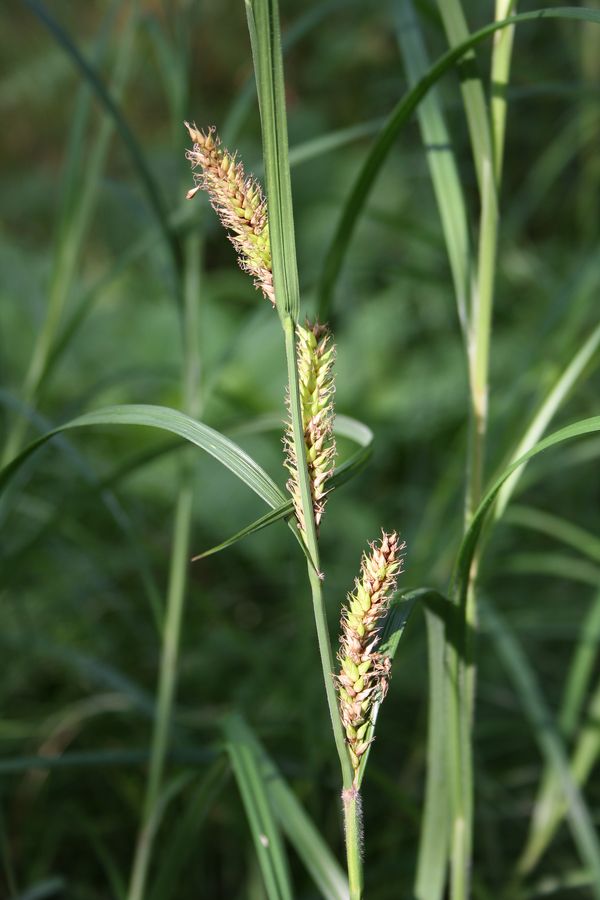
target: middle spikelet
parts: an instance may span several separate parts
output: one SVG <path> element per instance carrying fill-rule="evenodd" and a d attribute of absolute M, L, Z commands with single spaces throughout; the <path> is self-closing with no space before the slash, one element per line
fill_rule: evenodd
<path fill-rule="evenodd" d="M 341 716 L 357 785 L 360 760 L 370 744 L 368 733 L 375 704 L 385 697 L 389 679 L 390 661 L 378 651 L 383 621 L 396 585 L 396 578 L 402 569 L 403 560 L 401 553 L 405 546 L 396 533 L 387 534 L 383 531 L 381 541 L 370 545 L 370 553 L 363 554 L 360 576 L 355 582 L 354 591 L 348 595 L 347 604 L 342 613 L 339 659 L 341 668 L 337 680 Z"/>
<path fill-rule="evenodd" d="M 201 189 L 207 191 L 213 206 L 225 228 L 230 232 L 230 239 L 237 251 L 240 267 L 255 277 L 255 286 L 275 305 L 268 219 L 266 201 L 259 183 L 253 177 L 246 177 L 242 163 L 221 145 L 220 140 L 213 127 L 205 133 L 186 122 L 186 126 L 195 146 L 185 154 L 194 169 L 200 169 L 200 173 L 194 175 L 195 185 L 186 195 L 190 199 Z"/>
<path fill-rule="evenodd" d="M 328 327 L 317 323 L 311 324 L 307 321 L 305 326 L 298 325 L 296 330 L 297 340 L 297 358 L 303 431 L 315 524 L 318 532 L 327 497 L 326 483 L 333 473 L 336 449 L 333 433 L 334 411 L 334 384 L 333 369 L 335 350 Z M 286 456 L 285 464 L 290 476 L 287 486 L 293 500 L 298 525 L 301 531 L 306 534 L 299 479 L 297 459 L 290 416 L 284 437 Z"/>

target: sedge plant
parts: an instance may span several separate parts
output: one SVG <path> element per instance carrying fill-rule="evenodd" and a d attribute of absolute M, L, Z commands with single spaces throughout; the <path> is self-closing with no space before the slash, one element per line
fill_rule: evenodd
<path fill-rule="evenodd" d="M 203 132 L 188 125 L 194 146 L 188 155 L 198 174 L 191 196 L 205 188 L 238 253 L 239 262 L 278 311 L 283 330 L 288 372 L 287 398 L 289 414 L 284 436 L 285 458 L 295 523 L 307 561 L 325 691 L 341 769 L 349 890 L 352 900 L 363 896 L 361 801 L 360 789 L 373 737 L 376 717 L 387 690 L 391 660 L 381 650 L 384 626 L 402 564 L 404 544 L 395 532 L 385 533 L 363 558 L 360 574 L 342 612 L 339 666 L 336 673 L 325 613 L 322 568 L 318 539 L 335 464 L 333 363 L 335 354 L 331 332 L 324 321 L 301 321 L 294 241 L 277 5 L 248 1 L 247 6 L 262 122 L 268 205 L 255 179 L 247 178 L 236 155 L 222 148 L 214 130 Z M 582 432 L 578 428 L 558 433 L 536 447 L 530 442 L 486 493 L 484 464 L 488 409 L 488 374 L 499 215 L 498 192 L 502 170 L 505 106 L 495 98 L 489 126 L 485 99 L 478 83 L 465 83 L 463 89 L 481 204 L 477 258 L 471 262 L 468 244 L 448 243 L 469 370 L 471 427 L 469 436 L 464 534 L 446 602 L 426 593 L 430 616 L 441 617 L 442 629 L 431 625 L 431 652 L 443 654 L 444 666 L 430 665 L 432 684 L 430 716 L 431 765 L 416 893 L 427 900 L 441 897 L 448 867 L 452 900 L 470 897 L 474 814 L 472 745 L 475 693 L 474 637 L 478 624 L 476 587 L 485 519 L 507 479 L 531 455 Z M 394 133 L 445 68 L 461 58 L 472 59 L 473 40 L 468 32 L 459 2 L 439 6 L 451 49 L 399 105 L 384 130 L 352 193 L 325 265 L 325 301 L 355 218 Z M 491 71 L 505 85 L 509 74 L 513 30 L 496 42 Z M 582 856 L 594 872 L 599 850 L 587 819 L 579 824 Z M 499 3 L 495 23 L 481 31 L 481 38 L 513 22 L 501 19 L 514 11 L 514 4 Z M 431 780 L 445 770 L 449 779 L 437 798 L 431 796 Z M 583 431 L 596 428 L 590 419 Z M 439 833 L 431 826 L 435 815 Z M 321 315 L 329 307 L 321 302 Z"/>
<path fill-rule="evenodd" d="M 286 487 L 292 499 L 294 519 L 307 560 L 326 696 L 340 761 L 349 889 L 351 900 L 360 900 L 363 888 L 362 859 L 363 832 L 360 789 L 369 747 L 373 740 L 375 714 L 387 692 L 391 666 L 390 657 L 380 652 L 385 619 L 396 587 L 396 578 L 402 568 L 404 544 L 395 532 L 385 533 L 363 556 L 359 575 L 343 609 L 337 671 L 334 662 L 323 599 L 324 573 L 321 568 L 318 539 L 335 466 L 334 408 L 335 388 L 334 371 L 335 347 L 330 329 L 326 324 L 307 320 L 302 324 L 288 316 L 282 317 L 289 378 L 286 393 L 288 416 L 283 438 L 284 463 L 289 475 Z M 278 304 L 278 281 L 274 282 L 269 230 L 269 210 L 261 186 L 252 176 L 247 176 L 240 158 L 223 146 L 214 126 L 204 130 L 185 122 L 193 146 L 186 154 L 193 168 L 195 185 L 186 196 L 191 200 L 199 190 L 205 190 L 236 251 L 240 267 L 254 278 L 255 287 L 277 308 Z"/>
<path fill-rule="evenodd" d="M 424 802 L 414 889 L 415 900 L 501 896 L 509 900 L 536 895 L 535 869 L 565 821 L 582 868 L 554 880 L 554 890 L 582 886 L 600 897 L 600 845 L 583 789 L 600 754 L 598 731 L 599 689 L 590 690 L 600 623 L 597 605 L 583 623 L 556 726 L 532 664 L 481 582 L 487 571 L 483 554 L 496 521 L 531 530 L 588 553 L 592 566 L 562 555 L 502 558 L 502 577 L 509 577 L 511 565 L 592 583 L 597 594 L 597 540 L 559 516 L 510 503 L 524 466 L 542 451 L 599 432 L 599 418 L 581 420 L 543 437 L 568 394 L 599 363 L 600 327 L 593 327 L 574 351 L 576 316 L 565 330 L 561 363 L 529 424 L 510 412 L 505 462 L 491 479 L 487 473 L 495 457 L 490 381 L 496 276 L 503 259 L 497 251 L 505 193 L 502 182 L 513 35 L 523 22 L 546 28 L 543 18 L 582 20 L 597 30 L 599 10 L 556 8 L 519 13 L 514 0 L 496 0 L 494 21 L 471 33 L 460 0 L 437 4 L 450 49 L 430 66 L 412 2 L 397 0 L 398 34 L 410 86 L 386 121 L 356 126 L 353 135 L 377 134 L 341 210 L 339 225 L 325 254 L 317 316 L 307 317 L 300 301 L 290 183 L 278 9 L 276 0 L 246 0 L 262 124 L 265 187 L 245 172 L 231 136 L 248 108 L 248 89 L 224 130 L 228 151 L 214 129 L 187 125 L 194 179 L 189 198 L 205 190 L 229 235 L 240 263 L 264 298 L 264 316 L 278 316 L 287 363 L 287 385 L 281 384 L 280 399 L 287 404 L 281 455 L 287 492 L 227 436 L 204 424 L 204 390 L 198 391 L 196 346 L 200 257 L 197 233 L 180 237 L 181 216 L 165 216 L 159 191 L 152 203 L 172 267 L 184 334 L 185 382 L 182 410 L 143 405 L 116 407 L 83 414 L 24 447 L 24 418 L 8 430 L 0 487 L 5 487 L 40 445 L 58 432 L 79 427 L 125 425 L 161 429 L 212 455 L 266 503 L 270 512 L 215 550 L 276 521 L 286 520 L 306 561 L 324 688 L 340 770 L 339 785 L 347 851 L 347 878 L 248 725 L 232 716 L 222 728 L 223 739 L 196 789 L 188 791 L 194 770 L 167 777 L 170 760 L 206 762 L 182 736 L 195 715 L 175 708 L 193 506 L 191 458 L 182 466 L 165 609 L 152 605 L 162 644 L 156 704 L 134 688 L 131 695 L 154 719 L 149 752 L 135 758 L 149 764 L 128 894 L 130 900 L 160 900 L 177 894 L 171 860 L 197 854 L 197 828 L 229 762 L 239 784 L 268 900 L 294 897 L 280 832 L 285 832 L 326 900 L 356 900 L 363 895 L 363 830 L 361 793 L 380 708 L 388 691 L 392 658 L 413 600 L 418 596 L 426 613 L 430 676 Z M 322 540 L 329 537 L 328 496 L 354 468 L 337 464 L 336 435 L 358 438 L 363 451 L 370 441 L 366 427 L 335 414 L 336 349 L 331 306 L 344 254 L 384 159 L 414 112 L 418 117 L 447 248 L 463 340 L 469 420 L 464 498 L 460 495 L 462 457 L 443 448 L 445 475 L 423 514 L 419 540 L 411 539 L 410 569 L 437 583 L 453 571 L 446 597 L 428 589 L 400 597 L 395 587 L 404 565 L 404 542 L 391 524 L 365 550 L 355 582 L 344 603 L 329 590 L 330 561 Z M 502 865 L 499 877 L 480 863 L 486 851 L 475 832 L 473 743 L 477 710 L 476 639 L 481 627 L 514 687 L 545 764 L 526 841 L 514 868 Z M 49 312 L 21 396 L 27 407 L 46 395 L 48 375 L 77 327 L 78 313 L 57 341 L 57 325 L 73 279 L 75 261 L 112 126 L 141 165 L 142 182 L 154 197 L 152 173 L 117 104 L 127 68 L 116 67 L 113 89 L 108 92 L 85 59 L 71 48 L 71 54 L 109 114 L 89 163 L 90 178 L 71 229 L 65 229 L 51 282 Z M 464 62 L 461 90 L 473 159 L 473 191 L 464 191 L 439 99 L 431 90 L 444 73 Z M 596 179 L 593 148 L 586 145 L 581 215 L 589 228 Z M 97 764 L 112 754 L 45 759 L 15 761 L 23 768 Z M 476 47 L 493 36 L 490 99 L 476 71 Z M 170 83 L 177 129 L 190 104 L 176 78 Z M 556 139 L 563 151 L 584 122 L 586 135 L 594 117 L 577 111 L 574 124 Z M 325 596 L 340 609 L 340 636 L 336 651 L 326 616 Z M 179 54 L 154 33 L 165 73 L 171 78 Z M 11 839 L 0 809 L 1 855 L 8 859 Z M 158 828 L 164 828 L 170 854 L 156 853 Z M 111 861 L 115 897 L 128 895 Z M 29 3 L 48 24 L 53 19 L 38 1 Z M 23 894 L 12 872 L 8 880 L 11 896 Z M 187 812 L 175 822 L 171 807 L 175 799 Z M 364 835 L 367 862 L 373 859 L 371 833 Z M 323 143 L 339 147 L 348 135 L 334 135 Z M 123 31 L 123 60 L 127 60 L 130 31 Z M 476 222 L 469 222 L 469 207 L 476 201 Z M 549 164 L 544 185 L 552 184 L 554 168 Z M 16 556 L 28 561 L 27 541 Z"/>

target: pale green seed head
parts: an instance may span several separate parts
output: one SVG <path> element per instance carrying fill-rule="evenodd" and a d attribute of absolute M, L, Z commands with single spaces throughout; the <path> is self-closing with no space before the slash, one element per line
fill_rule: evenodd
<path fill-rule="evenodd" d="M 395 578 L 402 565 L 401 551 L 405 546 L 395 533 L 389 535 L 382 533 L 381 543 L 371 545 L 371 553 L 363 555 L 360 577 L 355 583 L 354 591 L 348 595 L 347 602 L 342 614 L 339 658 L 341 669 L 337 677 L 340 712 L 346 734 L 350 758 L 355 771 L 355 783 L 357 783 L 360 760 L 370 745 L 369 729 L 375 704 L 381 702 L 386 693 L 389 674 L 389 664 L 378 651 L 378 635 L 395 587 Z"/>
<path fill-rule="evenodd" d="M 333 401 L 334 391 L 333 368 L 335 353 L 327 327 L 307 322 L 305 326 L 297 325 L 297 355 L 302 421 L 306 457 L 313 504 L 313 514 L 317 531 L 322 518 L 328 492 L 327 483 L 333 473 L 335 462 L 335 443 L 333 433 L 334 407 Z M 286 466 L 290 474 L 288 488 L 292 496 L 300 530 L 305 531 L 295 453 L 291 450 L 294 438 L 289 424 L 285 439 L 287 454 Z"/>

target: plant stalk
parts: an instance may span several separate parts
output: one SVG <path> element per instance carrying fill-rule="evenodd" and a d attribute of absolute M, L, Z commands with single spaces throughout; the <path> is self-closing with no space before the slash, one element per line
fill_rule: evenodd
<path fill-rule="evenodd" d="M 151 853 L 153 832 L 150 828 L 160 798 L 166 757 L 168 747 L 176 685 L 181 627 L 184 609 L 187 570 L 189 558 L 189 540 L 192 510 L 193 490 L 191 486 L 184 483 L 179 492 L 176 508 L 169 584 L 160 665 L 158 695 L 150 755 L 149 772 L 143 810 L 142 824 L 137 840 L 127 900 L 144 900 Z"/>
<path fill-rule="evenodd" d="M 492 111 L 488 108 L 480 79 L 471 76 L 461 84 L 479 189 L 481 207 L 477 267 L 470 308 L 467 343 L 470 393 L 469 427 L 465 500 L 465 532 L 483 496 L 484 461 L 488 414 L 489 362 L 498 234 L 498 185 L 501 171 L 505 116 L 505 96 L 499 97 Z M 476 554 L 470 569 L 465 593 L 466 602 L 457 606 L 458 619 L 454 628 L 454 640 L 447 643 L 447 685 L 448 769 L 451 803 L 450 871 L 452 900 L 468 900 L 470 893 L 470 875 L 473 839 L 473 725 L 475 702 L 476 670 L 477 601 L 476 588 L 479 558 Z M 455 45 L 468 37 L 468 27 L 459 0 L 437 1 L 450 45 Z M 509 74 L 511 41 L 495 44 L 492 60 L 492 78 L 498 75 L 505 91 Z M 495 11 L 497 19 L 506 9 L 506 3 L 498 0 Z M 474 64 L 474 55 L 464 60 Z"/>
<path fill-rule="evenodd" d="M 190 539 L 193 505 L 193 471 L 188 459 L 182 463 L 181 482 L 176 505 L 165 620 L 162 638 L 157 705 L 151 744 L 149 772 L 144 803 L 142 823 L 136 845 L 127 900 L 144 900 L 153 840 L 158 827 L 157 814 L 161 798 L 166 756 L 168 749 L 176 690 L 181 631 L 185 605 L 190 549 Z M 200 369 L 197 345 L 197 309 L 199 290 L 200 247 L 198 238 L 191 235 L 186 244 L 186 265 L 184 283 L 184 299 L 182 327 L 184 344 L 183 394 L 186 412 L 197 417 L 200 406 L 198 387 Z"/>
<path fill-rule="evenodd" d="M 303 513 L 306 529 L 305 537 L 309 560 L 308 572 L 312 595 L 313 607 L 324 685 L 333 733 L 341 769 L 344 794 L 343 805 L 350 891 L 351 900 L 359 900 L 362 895 L 362 868 L 361 835 L 359 819 L 359 795 L 353 784 L 354 775 L 347 748 L 339 710 L 334 675 L 336 666 L 330 639 L 323 594 L 318 545 L 307 466 L 301 409 L 296 347 L 295 322 L 290 316 L 285 316 L 283 324 L 284 329 L 292 428 L 296 455 Z"/>
<path fill-rule="evenodd" d="M 361 900 L 363 893 L 362 839 L 362 820 L 361 799 L 359 791 L 354 786 L 343 790 L 343 798 L 348 875 L 350 900 Z"/>
<path fill-rule="evenodd" d="M 323 595 L 318 545 L 306 461 L 306 456 L 301 412 L 296 347 L 295 326 L 291 317 L 286 317 L 284 321 L 285 344 L 288 373 L 291 418 L 296 455 L 298 461 L 299 479 L 304 517 L 306 525 L 306 541 L 309 558 L 308 570 L 312 593 L 314 614 L 325 689 L 334 737 L 342 771 L 345 788 L 352 784 L 353 774 L 340 717 L 334 678 L 335 662 L 330 641 Z"/>

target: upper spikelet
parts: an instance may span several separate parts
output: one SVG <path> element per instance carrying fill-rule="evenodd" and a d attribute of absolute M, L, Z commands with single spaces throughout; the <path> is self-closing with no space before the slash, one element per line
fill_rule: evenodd
<path fill-rule="evenodd" d="M 186 151 L 186 157 L 199 172 L 194 173 L 195 187 L 188 192 L 187 198 L 191 199 L 201 189 L 208 192 L 211 202 L 225 228 L 232 232 L 229 236 L 237 252 L 240 267 L 254 276 L 256 286 L 275 305 L 267 209 L 266 202 L 260 185 L 252 176 L 246 177 L 242 163 L 236 157 L 223 147 L 214 128 L 209 128 L 206 133 L 187 123 L 185 124 L 194 143 L 193 149 Z"/>
<path fill-rule="evenodd" d="M 296 330 L 297 340 L 297 357 L 303 432 L 315 524 L 318 532 L 327 497 L 326 483 L 333 473 L 335 461 L 335 440 L 333 435 L 334 409 L 334 387 L 333 369 L 335 350 L 328 327 L 317 323 L 312 324 L 307 321 L 305 326 L 298 325 Z M 285 464 L 290 474 L 287 486 L 293 499 L 298 524 L 302 532 L 306 532 L 298 474 L 297 460 L 291 421 L 288 421 L 284 438 L 286 457 Z"/>
<path fill-rule="evenodd" d="M 388 687 L 390 664 L 388 659 L 378 652 L 381 635 L 381 626 L 396 586 L 396 577 L 402 571 L 403 560 L 401 553 L 405 546 L 396 533 L 387 534 L 383 531 L 381 541 L 370 545 L 370 553 L 363 554 L 360 574 L 342 612 L 339 660 L 341 668 L 337 678 L 341 716 L 357 784 L 360 759 L 369 746 L 368 731 L 374 706 L 384 698 Z"/>

